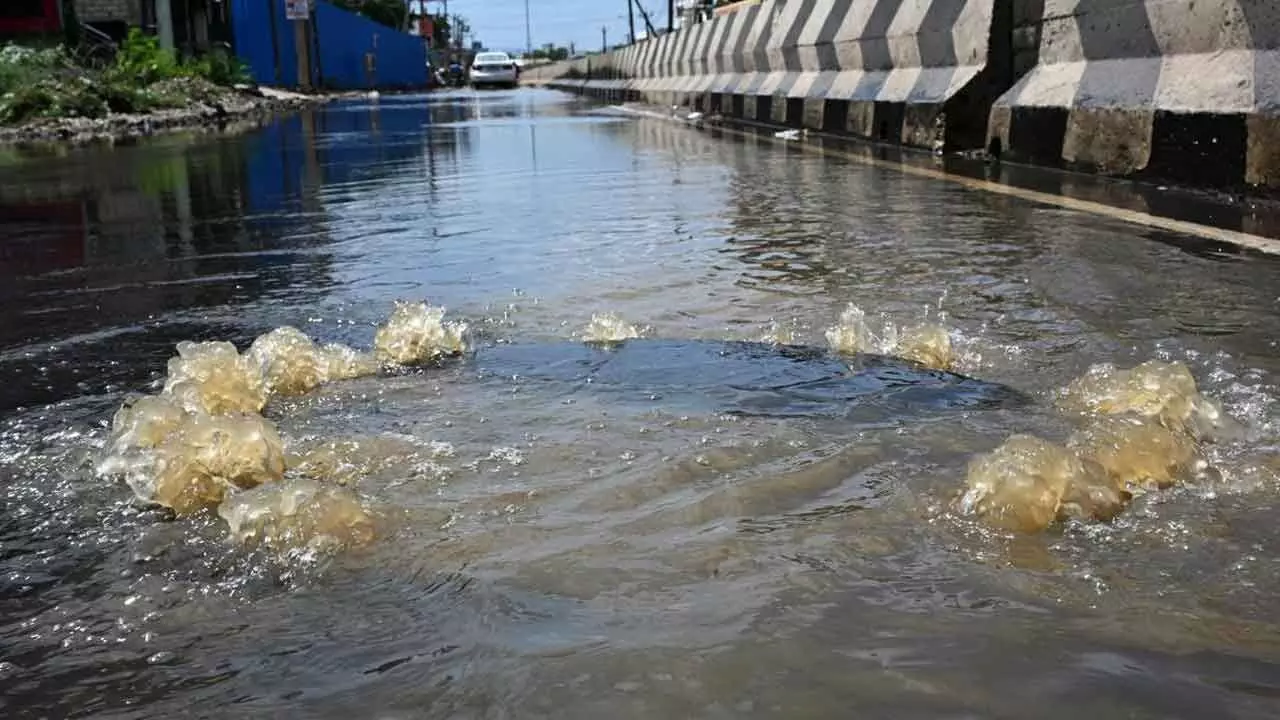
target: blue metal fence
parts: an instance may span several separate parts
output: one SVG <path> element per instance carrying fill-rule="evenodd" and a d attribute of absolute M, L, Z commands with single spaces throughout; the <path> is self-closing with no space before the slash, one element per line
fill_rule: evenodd
<path fill-rule="evenodd" d="M 427 84 L 426 49 L 421 38 L 397 31 L 324 2 L 317 2 L 313 17 L 311 82 L 318 87 L 336 90 L 407 88 L 423 87 Z M 257 83 L 296 88 L 298 77 L 294 28 L 286 17 L 284 0 L 231 0 L 232 27 L 235 53 L 249 66 L 252 77 Z"/>

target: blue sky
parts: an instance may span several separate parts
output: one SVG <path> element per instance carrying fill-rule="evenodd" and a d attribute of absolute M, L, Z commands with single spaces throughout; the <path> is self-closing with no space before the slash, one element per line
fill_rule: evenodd
<path fill-rule="evenodd" d="M 562 45 L 572 42 L 580 49 L 598 49 L 601 42 L 601 26 L 607 27 L 609 45 L 624 41 L 627 31 L 627 0 L 529 0 L 531 37 L 535 47 L 551 42 Z M 525 29 L 524 0 L 448 0 L 449 14 L 459 14 L 467 18 L 480 39 L 490 48 L 506 50 L 523 50 L 525 46 Z M 666 0 L 641 0 L 656 27 L 666 23 Z M 430 0 L 428 7 L 439 13 L 443 4 L 438 0 Z M 637 32 L 643 32 L 643 23 L 637 11 L 636 16 Z"/>

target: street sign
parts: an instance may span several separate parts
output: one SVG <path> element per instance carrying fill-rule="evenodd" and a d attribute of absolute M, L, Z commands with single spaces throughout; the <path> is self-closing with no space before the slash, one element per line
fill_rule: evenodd
<path fill-rule="evenodd" d="M 310 0 L 285 0 L 286 16 L 287 20 L 305 20 L 310 18 Z"/>

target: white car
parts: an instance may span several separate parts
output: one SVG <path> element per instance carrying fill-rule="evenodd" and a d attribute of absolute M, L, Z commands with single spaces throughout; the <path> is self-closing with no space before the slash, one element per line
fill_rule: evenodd
<path fill-rule="evenodd" d="M 470 82 L 474 88 L 487 85 L 495 86 L 517 87 L 519 73 L 517 65 L 513 59 L 507 53 L 499 52 L 483 52 L 476 55 L 470 68 L 469 75 Z"/>

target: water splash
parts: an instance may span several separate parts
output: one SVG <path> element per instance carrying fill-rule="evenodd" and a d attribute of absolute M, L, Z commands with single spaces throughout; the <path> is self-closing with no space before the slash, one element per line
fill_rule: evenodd
<path fill-rule="evenodd" d="M 375 539 L 376 531 L 373 518 L 355 494 L 349 490 L 308 479 L 289 479 L 230 496 L 217 507 L 218 514 L 228 525 L 230 539 L 250 547 L 265 547 L 279 551 L 304 550 L 329 552 L 370 543 Z"/>
<path fill-rule="evenodd" d="M 139 455 L 116 466 L 139 499 L 169 508 L 180 516 L 191 515 L 217 506 L 229 493 L 282 479 L 285 470 L 283 443 L 273 424 L 258 415 L 222 416 L 191 414 L 151 452 Z"/>
<path fill-rule="evenodd" d="M 1101 466 L 1118 484 L 1134 489 L 1165 489 L 1184 481 L 1191 476 L 1199 459 L 1197 444 L 1189 435 L 1173 431 L 1149 419 L 1129 416 L 1119 416 L 1100 419 L 1073 435 L 1067 445 L 1075 452 Z"/>
<path fill-rule="evenodd" d="M 801 330 L 795 320 L 779 321 L 775 319 L 770 321 L 769 326 L 755 339 L 759 342 L 774 345 L 797 345 Z"/>
<path fill-rule="evenodd" d="M 1001 529 L 1022 532 L 1037 532 L 1043 530 L 1060 518 L 1067 493 L 1079 485 L 1080 491 L 1072 493 L 1075 503 L 1092 504 L 1094 488 L 1105 489 L 1095 469 L 1086 465 L 1079 456 L 1065 448 L 1037 437 L 1026 435 L 1013 435 L 992 452 L 976 456 L 968 465 L 967 488 L 957 503 L 961 513 L 981 516 L 991 525 Z"/>
<path fill-rule="evenodd" d="M 1134 414 L 1157 419 L 1168 427 L 1190 433 L 1198 438 L 1211 439 L 1230 434 L 1239 429 L 1239 423 L 1228 417 L 1218 402 L 1202 395 L 1191 372 L 1183 363 L 1151 360 L 1130 369 L 1120 369 L 1108 363 L 1094 365 L 1082 376 L 1057 393 L 1057 405 L 1066 413 L 1085 418 L 1102 415 Z"/>
<path fill-rule="evenodd" d="M 293 327 L 283 326 L 256 338 L 245 355 L 258 364 L 270 393 L 280 395 L 298 395 L 306 393 L 327 382 L 342 379 L 350 379 L 376 373 L 379 368 L 376 358 L 336 343 L 320 348 L 310 337 Z"/>
<path fill-rule="evenodd" d="M 378 358 L 384 361 L 405 365 L 426 362 L 446 356 L 459 354 L 466 351 L 467 345 L 465 338 L 468 328 L 467 323 L 444 320 L 445 308 L 431 306 L 423 302 L 417 303 L 397 302 L 391 315 L 386 322 L 377 329 L 374 342 L 375 352 Z"/>
<path fill-rule="evenodd" d="M 630 323 L 614 313 L 607 312 L 598 314 L 593 314 L 588 325 L 581 333 L 582 341 L 588 343 L 615 343 L 642 337 L 649 329 Z"/>
<path fill-rule="evenodd" d="M 267 403 L 269 389 L 259 362 L 253 358 L 240 354 L 232 343 L 223 341 L 207 342 L 184 341 L 177 344 L 177 356 L 169 360 L 167 377 L 162 394 L 174 399 L 186 412 L 216 415 L 238 413 L 259 413 Z"/>
<path fill-rule="evenodd" d="M 1016 434 L 997 450 L 974 459 L 969 466 L 965 490 L 955 505 L 962 514 L 979 516 L 997 528 L 1036 533 L 1061 520 L 1107 521 L 1115 517 L 1139 493 L 1164 489 L 1208 476 L 1209 467 L 1201 444 L 1223 439 L 1222 429 L 1239 424 L 1223 412 L 1218 402 L 1201 394 L 1187 366 L 1153 360 L 1124 371 L 1108 364 L 1097 365 L 1056 393 L 1058 407 L 1086 424 L 1069 438 L 1065 447 L 1037 438 Z"/>
<path fill-rule="evenodd" d="M 230 342 L 184 342 L 177 344 L 177 355 L 168 362 L 166 380 L 159 395 L 132 397 L 113 416 L 112 429 L 97 469 L 100 476 L 121 477 L 140 501 L 170 509 L 181 517 L 215 508 L 232 522 L 232 536 L 289 544 L 296 538 L 337 537 L 340 547 L 372 537 L 357 498 L 337 492 L 336 486 L 351 483 L 368 467 L 344 462 L 333 450 L 289 455 L 275 424 L 261 415 L 271 397 L 305 394 L 326 383 L 375 374 L 382 364 L 419 362 L 464 351 L 466 324 L 443 321 L 444 310 L 421 303 L 398 303 L 388 320 L 376 330 L 375 355 L 337 344 L 321 345 L 294 327 L 284 326 L 259 336 L 243 354 Z M 240 499 L 241 494 L 263 486 L 273 487 Z M 288 469 L 299 475 L 280 486 Z"/>
<path fill-rule="evenodd" d="M 180 427 L 187 418 L 187 412 L 168 398 L 160 396 L 136 396 L 126 401 L 113 416 L 111 450 L 113 454 L 126 453 L 133 450 L 155 448 Z"/>
<path fill-rule="evenodd" d="M 898 357 L 938 370 L 951 370 L 957 362 L 957 356 L 946 328 L 939 323 L 927 322 L 902 327 L 886 319 L 873 325 L 868 319 L 865 311 L 853 304 L 849 304 L 842 313 L 837 323 L 826 331 L 825 336 L 829 345 L 834 351 L 845 354 L 872 353 Z"/>
<path fill-rule="evenodd" d="M 354 379 L 374 374 L 380 370 L 380 364 L 375 356 L 371 353 L 359 351 L 341 344 L 333 343 L 325 345 L 319 349 L 318 354 L 326 375 L 325 382 L 331 382 Z"/>

